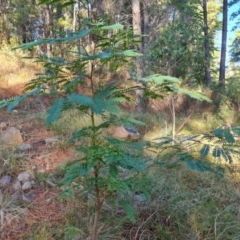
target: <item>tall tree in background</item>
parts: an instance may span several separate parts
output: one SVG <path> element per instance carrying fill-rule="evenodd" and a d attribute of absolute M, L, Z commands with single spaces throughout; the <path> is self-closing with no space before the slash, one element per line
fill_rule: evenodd
<path fill-rule="evenodd" d="M 226 55 L 227 37 L 227 33 L 228 15 L 228 0 L 223 0 L 223 11 L 222 28 L 222 35 L 221 52 L 220 64 L 219 75 L 219 87 L 223 92 L 225 89 L 225 79 L 226 61 Z"/>
<path fill-rule="evenodd" d="M 149 0 L 143 0 L 143 35 L 144 33 L 143 40 L 143 48 L 142 52 L 145 54 L 146 52 L 149 39 L 148 34 L 149 36 L 149 10 L 148 12 L 149 5 Z"/>
<path fill-rule="evenodd" d="M 140 43 L 138 46 L 138 51 L 142 53 L 143 53 L 142 35 L 141 26 L 142 28 L 141 19 L 140 0 L 132 0 L 132 19 L 133 31 L 134 35 L 135 35 L 139 36 L 139 39 L 138 39 Z M 137 89 L 139 90 L 136 90 L 136 111 L 138 112 L 142 112 L 146 111 L 146 100 L 144 94 L 144 93 L 141 89 Z M 137 77 L 142 77 L 143 75 L 143 71 L 142 60 L 143 59 L 139 58 L 136 61 L 136 73 Z M 138 85 L 142 86 L 141 82 L 140 84 L 139 82 Z"/>
<path fill-rule="evenodd" d="M 199 2 L 195 1 L 190 4 L 186 1 L 180 3 L 173 0 L 161 8 L 165 15 L 163 19 L 157 19 L 156 29 L 154 37 L 150 34 L 151 38 L 148 48 L 148 67 L 149 65 L 148 71 L 157 72 L 164 75 L 168 75 L 183 79 L 192 85 L 202 84 L 204 79 L 205 59 L 204 52 L 200 46 L 204 47 L 204 43 L 203 30 L 204 24 L 202 12 L 199 11 Z"/>
<path fill-rule="evenodd" d="M 234 6 L 236 7 L 234 12 L 232 14 L 230 20 L 237 19 L 237 20 L 234 27 L 230 30 L 238 30 L 235 32 L 236 36 L 232 43 L 230 52 L 231 56 L 231 62 L 240 62 L 240 33 L 239 29 L 240 23 L 240 4 L 237 7 L 237 3 L 240 3 L 239 1 L 240 0 L 232 0 L 229 2 L 229 6 L 231 7 Z"/>
<path fill-rule="evenodd" d="M 205 80 L 206 86 L 209 86 L 211 83 L 211 79 L 210 62 L 210 46 L 209 42 L 208 19 L 208 13 L 207 0 L 203 0 L 203 6 L 204 24 L 204 42 L 205 60 Z"/>

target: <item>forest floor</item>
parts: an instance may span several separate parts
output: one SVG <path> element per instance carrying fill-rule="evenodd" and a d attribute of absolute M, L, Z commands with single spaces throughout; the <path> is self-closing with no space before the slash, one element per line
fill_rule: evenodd
<path fill-rule="evenodd" d="M 0 159 L 1 165 L 0 178 L 6 174 L 15 177 L 21 172 L 28 171 L 32 174 L 36 183 L 33 187 L 33 197 L 31 203 L 25 202 L 8 205 L 10 191 L 5 187 L 0 187 L 0 205 L 5 213 L 1 217 L 1 228 L 0 239 L 8 240 L 31 239 L 37 240 L 64 239 L 77 239 L 84 240 L 88 238 L 83 233 L 80 237 L 81 227 L 86 230 L 89 223 L 86 216 L 86 206 L 73 199 L 67 200 L 60 200 L 61 189 L 55 186 L 51 179 L 62 178 L 61 166 L 68 161 L 75 159 L 77 155 L 73 146 L 65 144 L 66 136 L 60 136 L 58 132 L 46 126 L 44 122 L 44 113 L 52 99 L 47 99 L 28 100 L 15 109 L 18 111 L 10 112 L 0 109 L 0 123 L 5 123 L 20 130 L 23 137 L 24 143 L 29 143 L 32 147 L 24 153 L 16 150 L 9 152 L 2 149 Z M 175 170 L 171 173 L 165 169 L 159 170 L 155 176 L 157 181 L 156 185 L 162 194 L 154 197 L 156 208 L 141 211 L 137 224 L 123 223 L 119 220 L 115 225 L 121 226 L 115 234 L 110 231 L 114 228 L 111 221 L 117 217 L 107 215 L 102 230 L 108 232 L 109 236 L 101 239 L 154 239 L 220 239 L 236 239 L 240 239 L 240 207 L 240 183 L 239 172 L 230 176 L 228 175 L 225 180 L 219 180 L 208 174 L 201 174 L 185 169 Z M 0 92 L 1 99 L 18 95 L 21 88 Z M 42 140 L 51 137 L 59 137 L 59 142 L 55 145 L 47 144 Z M 150 129 L 154 135 L 154 127 L 143 129 L 144 133 Z M 6 128 L 0 134 L 4 134 Z M 158 127 L 157 121 L 154 126 Z"/>
<path fill-rule="evenodd" d="M 60 189 L 54 188 L 48 185 L 43 181 L 44 176 L 48 176 L 53 173 L 64 163 L 74 158 L 75 155 L 72 149 L 63 149 L 48 145 L 42 141 L 43 139 L 54 136 L 53 132 L 47 128 L 43 121 L 36 117 L 36 113 L 32 113 L 29 111 L 18 109 L 17 112 L 12 112 L 8 113 L 4 110 L 0 110 L 0 123 L 7 123 L 9 127 L 15 127 L 20 130 L 25 144 L 28 143 L 33 147 L 23 153 L 15 150 L 10 155 L 8 159 L 2 155 L 0 161 L 7 161 L 2 167 L 1 174 L 2 176 L 7 174 L 15 177 L 21 172 L 28 171 L 34 176 L 36 183 L 34 186 L 33 191 L 34 196 L 30 204 L 23 203 L 19 206 L 14 205 L 6 209 L 6 213 L 14 216 L 13 220 L 7 223 L 3 220 L 1 228 L 1 239 L 10 240 L 25 239 L 23 238 L 32 235 L 34 231 L 38 232 L 42 228 L 52 228 L 60 225 L 60 221 L 64 222 L 66 217 L 66 212 L 69 207 L 67 203 L 58 200 Z M 11 158 L 15 158 L 15 162 L 14 163 L 15 167 L 11 166 L 9 171 L 8 165 L 14 164 L 12 163 L 7 163 Z M 8 188 L 2 188 L 0 190 L 3 195 L 9 193 Z M 4 134 L 4 129 L 1 134 Z M 24 216 L 24 222 L 22 219 Z"/>

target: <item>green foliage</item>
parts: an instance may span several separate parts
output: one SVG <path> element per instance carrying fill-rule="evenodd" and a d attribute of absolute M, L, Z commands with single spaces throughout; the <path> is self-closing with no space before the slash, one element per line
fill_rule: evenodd
<path fill-rule="evenodd" d="M 201 146 L 200 153 L 201 157 L 212 157 L 215 159 L 224 160 L 229 163 L 231 163 L 235 160 L 239 158 L 240 151 L 238 150 L 239 146 L 237 142 L 236 143 L 236 138 L 238 138 L 239 134 L 239 127 L 231 128 L 222 127 L 222 128 L 217 129 L 209 133 L 203 134 L 199 136 L 195 136 L 190 140 L 193 141 L 193 145 L 196 145 Z"/>
<path fill-rule="evenodd" d="M 208 133 L 196 135 L 188 137 L 184 136 L 177 136 L 174 142 L 173 139 L 165 137 L 164 138 L 156 139 L 156 142 L 151 146 L 158 151 L 157 160 L 161 160 L 158 164 L 158 165 L 167 167 L 171 168 L 176 166 L 181 162 L 191 169 L 200 172 L 210 172 L 214 174 L 219 177 L 223 177 L 223 169 L 216 164 L 215 159 L 219 162 L 223 161 L 230 164 L 235 162 L 239 160 L 240 155 L 238 139 L 240 135 L 240 131 L 239 127 L 230 128 L 222 127 Z M 166 158 L 174 158 L 174 162 L 169 162 L 161 161 Z"/>
<path fill-rule="evenodd" d="M 239 70 L 240 70 L 238 66 L 232 68 L 233 73 L 235 74 L 227 79 L 226 80 L 226 96 L 231 99 L 231 102 L 237 106 L 239 109 L 240 97 L 240 74 Z"/>
<path fill-rule="evenodd" d="M 43 90 L 43 88 L 36 88 L 34 91 L 26 93 L 21 96 L 13 98 L 7 99 L 0 101 L 0 109 L 6 107 L 7 107 L 7 111 L 12 111 L 15 107 L 19 105 L 19 103 L 23 101 L 29 97 L 34 96 L 35 96 Z"/>
<path fill-rule="evenodd" d="M 103 132 L 106 128 L 117 123 L 124 123 L 131 127 L 134 124 L 144 124 L 131 118 L 123 119 L 119 118 L 120 109 L 119 105 L 126 101 L 131 101 L 130 97 L 126 95 L 131 91 L 137 89 L 137 87 L 132 87 L 125 89 L 120 88 L 118 83 L 104 85 L 93 80 L 97 75 L 95 66 L 99 64 L 104 66 L 109 64 L 110 69 L 116 70 L 122 63 L 128 62 L 130 58 L 140 56 L 137 52 L 128 49 L 130 43 L 134 44 L 134 37 L 124 30 L 122 25 L 114 25 L 106 26 L 102 20 L 93 24 L 87 29 L 83 29 L 66 38 L 50 39 L 43 39 L 30 43 L 24 44 L 18 47 L 25 50 L 45 43 L 57 44 L 67 42 L 75 41 L 85 37 L 91 33 L 90 37 L 94 36 L 98 41 L 94 49 L 88 51 L 84 48 L 77 52 L 72 52 L 72 59 L 63 59 L 51 57 L 40 56 L 38 60 L 43 63 L 45 70 L 38 78 L 31 81 L 26 87 L 24 95 L 18 98 L 1 102 L 2 107 L 7 106 L 9 111 L 19 104 L 19 102 L 36 93 L 42 94 L 42 92 L 61 96 L 54 101 L 47 114 L 46 123 L 50 125 L 59 119 L 63 111 L 71 109 L 79 110 L 89 118 L 90 125 L 79 130 L 68 141 L 74 141 L 79 138 L 87 140 L 85 145 L 77 149 L 81 153 L 81 157 L 67 164 L 65 168 L 66 175 L 59 184 L 71 187 L 73 182 L 83 187 L 82 193 L 84 197 L 92 193 L 96 198 L 96 203 L 95 214 L 99 215 L 103 203 L 107 198 L 113 194 L 123 195 L 125 192 L 134 191 L 133 186 L 134 179 L 138 173 L 143 171 L 147 166 L 142 152 L 146 145 L 145 143 L 130 143 L 107 137 L 104 137 Z M 80 94 L 75 91 L 78 85 L 87 86 L 86 79 L 90 80 L 91 94 Z M 127 202 L 123 200 L 122 207 L 127 211 L 127 215 L 133 222 L 136 215 L 133 210 Z M 97 126 L 96 121 L 97 114 L 102 117 L 102 123 Z M 94 223 L 93 231 L 96 233 L 97 229 L 98 217 Z M 112 35 L 108 38 L 104 37 L 108 31 Z M 89 62 L 91 67 L 90 71 L 88 70 Z M 28 90 L 33 90 L 30 94 Z"/>
<path fill-rule="evenodd" d="M 196 86 L 199 84 L 204 83 L 204 68 L 206 64 L 203 48 L 205 39 L 204 34 L 204 24 L 203 11 L 199 9 L 199 2 L 195 1 L 187 2 L 189 1 L 173 1 L 169 0 L 167 4 L 165 12 L 161 14 L 166 14 L 165 20 L 162 23 L 155 26 L 154 37 L 151 36 L 151 40 L 148 44 L 148 46 L 146 58 L 147 66 L 145 70 L 148 74 L 154 72 L 160 72 L 164 75 L 168 75 L 183 79 L 186 83 Z M 209 50 L 211 58 L 214 50 L 214 30 L 210 28 L 208 37 L 209 43 Z M 210 24 L 212 16 L 208 11 L 209 24 Z M 172 8 L 171 14 L 167 9 Z M 214 20 L 211 22 L 215 22 L 215 18 Z"/>
<path fill-rule="evenodd" d="M 127 202 L 123 201 L 121 201 L 120 204 L 128 214 L 129 219 L 134 223 L 136 222 L 136 213 L 132 207 Z"/>
<path fill-rule="evenodd" d="M 68 141 L 72 142 L 79 138 L 86 140 L 84 145 L 76 149 L 81 153 L 79 158 L 68 163 L 65 167 L 65 176 L 59 184 L 68 187 L 63 194 L 68 195 L 69 191 L 77 186 L 81 186 L 83 198 L 93 193 L 95 200 L 95 220 L 92 233 L 97 235 L 99 216 L 103 203 L 111 196 L 123 197 L 125 193 L 139 191 L 148 197 L 149 186 L 142 184 L 139 178 L 136 185 L 136 177 L 146 169 L 148 163 L 143 152 L 150 145 L 145 142 L 133 143 L 112 138 L 103 134 L 107 127 L 125 123 L 126 126 L 143 125 L 140 121 L 130 118 L 123 119 L 119 117 L 120 113 L 119 105 L 127 101 L 132 101 L 128 93 L 141 87 L 137 86 L 124 89 L 120 87 L 120 83 L 106 84 L 94 80 L 99 77 L 96 65 L 109 67 L 109 71 L 118 69 L 122 64 L 131 61 L 132 56 L 137 58 L 140 54 L 128 48 L 136 43 L 136 37 L 126 32 L 121 25 L 114 25 L 106 26 L 103 20 L 95 23 L 89 23 L 88 29 L 82 29 L 69 37 L 54 39 L 44 39 L 31 43 L 22 44 L 19 48 L 26 49 L 46 43 L 56 44 L 74 41 L 84 38 L 97 39 L 97 43 L 93 44 L 94 49 L 83 48 L 78 51 L 71 52 L 72 56 L 68 59 L 63 59 L 52 57 L 40 56 L 39 61 L 44 62 L 45 71 L 26 86 L 26 93 L 20 97 L 0 102 L 3 107 L 8 105 L 8 110 L 12 109 L 25 99 L 36 94 L 52 94 L 59 96 L 48 110 L 47 114 L 46 123 L 50 125 L 59 119 L 65 110 L 75 109 L 79 111 L 89 119 L 89 126 L 79 129 Z M 143 88 L 149 97 L 162 97 L 167 93 L 181 91 L 199 100 L 211 101 L 200 94 L 187 91 L 176 86 L 181 82 L 174 77 L 155 75 L 137 80 L 147 84 Z M 212 169 L 205 164 L 201 164 L 197 159 L 185 158 L 185 161 L 190 168 L 204 172 Z M 120 202 L 130 220 L 135 221 L 136 211 L 124 200 Z M 89 90 L 89 94 L 78 93 L 75 88 L 79 85 Z M 96 123 L 97 116 L 101 116 L 102 120 L 101 124 Z M 91 83 L 89 88 L 86 79 Z M 110 36 L 105 38 L 107 32 Z"/>
<path fill-rule="evenodd" d="M 144 89 L 146 96 L 147 96 L 154 99 L 159 98 L 164 98 L 164 95 L 171 93 L 182 93 L 187 95 L 190 97 L 199 101 L 203 101 L 212 102 L 209 98 L 198 92 L 179 87 L 181 83 L 181 81 L 177 78 L 169 76 L 164 76 L 159 74 L 155 74 L 150 76 L 142 78 L 133 78 L 139 80 L 137 81 L 143 82 L 146 87 Z"/>

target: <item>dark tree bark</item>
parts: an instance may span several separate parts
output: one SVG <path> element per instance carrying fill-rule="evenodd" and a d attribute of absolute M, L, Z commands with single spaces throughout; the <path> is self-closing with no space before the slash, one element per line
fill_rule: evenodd
<path fill-rule="evenodd" d="M 208 24 L 208 13 L 207 4 L 207 0 L 203 0 L 203 5 L 204 23 L 204 42 L 205 60 L 205 82 L 206 86 L 209 86 L 211 83 L 211 79 L 210 62 L 210 46 L 209 41 Z"/>
<path fill-rule="evenodd" d="M 228 0 L 223 0 L 223 12 L 222 29 L 222 35 L 221 52 L 220 64 L 219 75 L 219 87 L 221 91 L 224 91 L 225 89 L 225 77 L 226 59 L 226 53 L 227 37 L 227 33 L 228 15 Z"/>

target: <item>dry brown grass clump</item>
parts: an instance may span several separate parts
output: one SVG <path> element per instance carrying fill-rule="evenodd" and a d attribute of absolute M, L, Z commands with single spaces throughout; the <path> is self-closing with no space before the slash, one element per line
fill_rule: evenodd
<path fill-rule="evenodd" d="M 4 43 L 6 44 L 2 44 L 0 51 L 0 94 L 1 99 L 15 96 L 19 94 L 23 88 L 24 84 L 35 78 L 35 74 L 39 72 L 42 66 L 36 64 L 33 59 L 27 59 L 23 57 L 28 57 L 28 52 L 24 52 L 21 50 L 12 50 L 13 47 L 17 45 L 16 43 L 8 44 Z"/>

